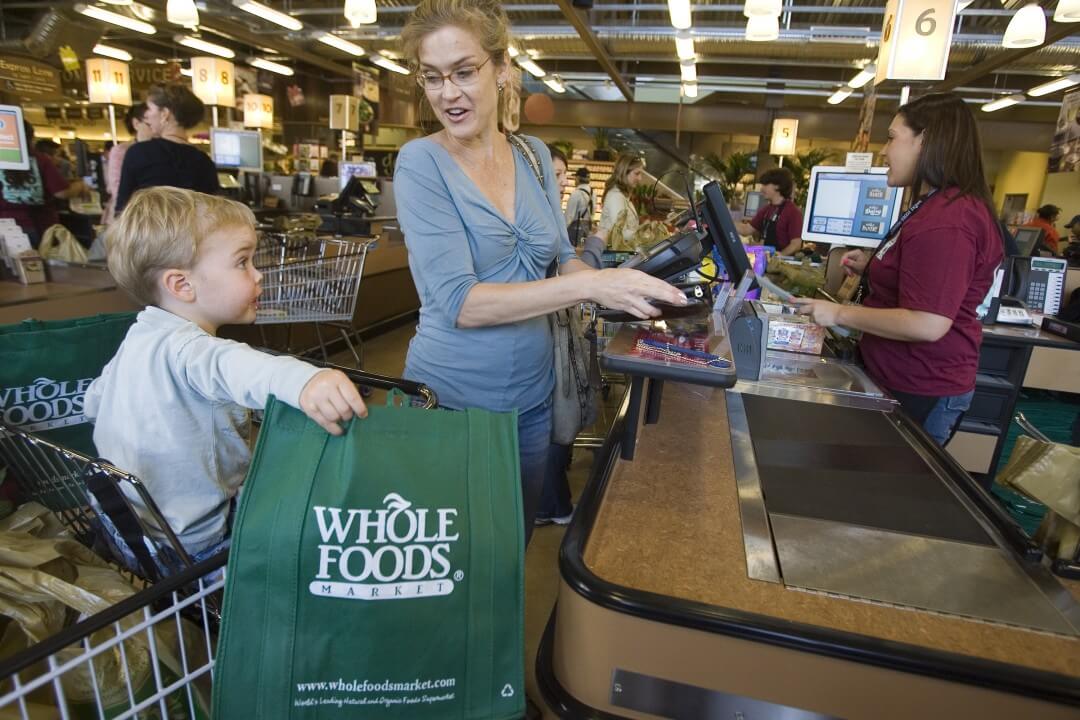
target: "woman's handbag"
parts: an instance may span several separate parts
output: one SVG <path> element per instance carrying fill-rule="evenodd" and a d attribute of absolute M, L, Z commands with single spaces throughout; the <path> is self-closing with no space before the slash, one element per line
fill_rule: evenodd
<path fill-rule="evenodd" d="M 600 388 L 600 377 L 594 319 L 587 331 L 582 323 L 580 307 L 568 307 L 549 314 L 552 331 L 555 365 L 555 387 L 553 392 L 552 443 L 571 446 L 581 430 L 595 422 L 598 414 L 597 398 Z M 523 138 L 510 134 L 508 138 L 527 160 L 542 188 L 546 190 L 541 166 L 533 150 Z M 548 269 L 548 278 L 557 275 L 558 262 L 557 258 Z M 586 337 L 590 347 L 586 349 Z"/>
<path fill-rule="evenodd" d="M 60 224 L 54 224 L 45 231 L 39 247 L 39 254 L 46 259 L 53 259 L 76 264 L 85 264 L 88 260 L 88 255 L 86 250 L 78 241 L 68 228 Z"/>

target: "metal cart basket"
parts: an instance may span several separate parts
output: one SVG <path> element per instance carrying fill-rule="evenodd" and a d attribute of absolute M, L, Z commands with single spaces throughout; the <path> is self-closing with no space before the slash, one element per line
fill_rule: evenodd
<path fill-rule="evenodd" d="M 261 231 L 253 264 L 263 274 L 262 289 L 255 321 L 255 325 L 313 323 L 324 361 L 327 355 L 319 324 L 326 324 L 338 329 L 359 368 L 361 364 L 361 356 L 351 337 L 353 319 L 367 252 L 376 242 L 376 237 L 355 237 L 343 238 L 319 236 L 312 232 L 285 232 Z"/>

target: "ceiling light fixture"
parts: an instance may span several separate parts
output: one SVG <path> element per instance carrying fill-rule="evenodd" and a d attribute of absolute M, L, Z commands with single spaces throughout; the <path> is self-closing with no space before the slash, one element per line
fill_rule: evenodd
<path fill-rule="evenodd" d="M 106 4 L 121 6 L 128 5 L 132 4 L 133 0 L 100 0 Z"/>
<path fill-rule="evenodd" d="M 119 48 L 105 45 L 99 43 L 93 48 L 93 52 L 100 55 L 111 58 L 127 62 L 132 62 L 133 56 L 128 52 Z"/>
<path fill-rule="evenodd" d="M 693 83 L 697 82 L 696 62 L 692 60 L 684 60 L 680 62 L 680 71 L 682 83 Z"/>
<path fill-rule="evenodd" d="M 566 87 L 558 76 L 551 76 L 543 80 L 544 84 L 548 86 L 553 91 L 561 94 L 566 92 Z"/>
<path fill-rule="evenodd" d="M 1053 18 L 1055 22 L 1063 23 L 1080 22 L 1080 0 L 1059 0 Z"/>
<path fill-rule="evenodd" d="M 778 17 L 782 12 L 782 0 L 746 0 L 743 12 L 744 16 L 748 18 L 756 16 L 767 16 Z"/>
<path fill-rule="evenodd" d="M 1027 48 L 1041 45 L 1045 41 L 1046 25 L 1046 19 L 1042 9 L 1039 5 L 1032 3 L 1021 8 L 1015 13 L 1006 30 L 1002 40 L 1002 46 L 1008 48 Z"/>
<path fill-rule="evenodd" d="M 876 64 L 870 64 L 865 66 L 862 70 L 847 83 L 848 87 L 855 89 L 861 88 L 876 76 Z"/>
<path fill-rule="evenodd" d="M 166 7 L 166 18 L 168 22 L 174 24 L 189 28 L 197 27 L 199 23 L 199 15 L 194 0 L 168 0 Z"/>
<path fill-rule="evenodd" d="M 1080 74 L 1075 74 L 1062 77 L 1034 87 L 1028 90 L 1027 94 L 1031 96 L 1038 97 L 1046 95 L 1080 84 Z"/>
<path fill-rule="evenodd" d="M 973 4 L 974 0 L 957 0 L 956 7 L 956 13 L 958 14 L 962 12 L 966 9 Z"/>
<path fill-rule="evenodd" d="M 156 28 L 150 24 L 134 18 L 107 10 L 95 6 L 78 3 L 73 7 L 75 11 L 88 17 L 149 35 L 156 34 Z"/>
<path fill-rule="evenodd" d="M 191 77 L 193 76 L 193 70 L 189 68 L 181 68 L 179 71 L 182 76 Z"/>
<path fill-rule="evenodd" d="M 352 28 L 356 28 L 363 24 L 368 24 L 375 23 L 377 19 L 377 10 L 375 0 L 345 0 L 344 9 L 344 15 Z"/>
<path fill-rule="evenodd" d="M 238 8 L 263 19 L 294 31 L 300 31 L 303 27 L 303 23 L 294 17 L 278 11 L 254 1 L 255 0 L 233 0 L 233 5 Z"/>
<path fill-rule="evenodd" d="M 258 68 L 286 76 L 292 76 L 296 73 L 292 68 L 266 59 L 256 57 L 248 58 L 248 64 L 254 67 Z"/>
<path fill-rule="evenodd" d="M 827 100 L 828 104 L 833 105 L 840 104 L 852 94 L 852 90 L 849 86 L 844 86 L 835 91 Z"/>
<path fill-rule="evenodd" d="M 366 53 L 363 48 L 344 39 L 330 33 L 322 33 L 316 38 L 321 42 L 344 52 L 357 56 L 362 56 Z"/>
<path fill-rule="evenodd" d="M 545 77 L 547 73 L 533 60 L 525 56 L 519 56 L 517 61 L 520 67 L 528 72 L 537 78 L 541 78 Z"/>
<path fill-rule="evenodd" d="M 748 18 L 745 33 L 746 40 L 758 42 L 771 41 L 778 39 L 779 35 L 779 24 L 778 17 L 774 16 L 760 15 L 756 15 Z"/>
<path fill-rule="evenodd" d="M 690 29 L 692 25 L 692 18 L 690 0 L 668 0 L 668 7 L 671 24 L 675 29 L 684 30 Z"/>
<path fill-rule="evenodd" d="M 516 58 L 521 53 L 514 44 L 509 44 L 507 50 L 507 52 L 510 58 Z"/>
<path fill-rule="evenodd" d="M 236 53 L 229 48 L 194 37 L 185 35 L 176 35 L 173 40 L 180 45 L 194 49 L 224 58 L 229 59 L 235 58 Z"/>
<path fill-rule="evenodd" d="M 689 83 L 681 83 L 681 90 L 683 97 L 692 98 L 698 97 L 698 92 L 699 88 L 697 82 L 693 82 Z"/>
<path fill-rule="evenodd" d="M 694 40 L 690 30 L 677 30 L 675 34 L 675 44 L 677 57 L 681 60 L 696 58 Z"/>
<path fill-rule="evenodd" d="M 984 112 L 992 112 L 1018 104 L 1024 100 L 1024 95 L 1020 94 L 1015 94 L 1000 98 L 997 100 L 984 104 L 980 109 Z"/>
<path fill-rule="evenodd" d="M 410 72 L 408 68 L 398 63 L 387 57 L 381 53 L 370 56 L 371 62 L 380 67 L 393 72 L 407 76 Z"/>

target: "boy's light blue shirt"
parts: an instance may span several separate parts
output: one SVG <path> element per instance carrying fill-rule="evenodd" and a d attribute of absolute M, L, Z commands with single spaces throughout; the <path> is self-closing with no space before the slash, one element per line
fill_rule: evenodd
<path fill-rule="evenodd" d="M 85 394 L 85 415 L 95 423 L 93 439 L 100 455 L 119 468 L 140 478 L 185 548 L 194 553 L 224 538 L 229 504 L 243 482 L 250 462 L 248 410 L 264 408 L 270 394 L 297 408 L 302 388 L 320 369 L 291 357 L 272 356 L 235 341 L 215 337 L 189 321 L 153 305 L 140 312 L 117 352 Z M 131 497 L 138 508 L 138 497 Z"/>
<path fill-rule="evenodd" d="M 427 384 L 438 393 L 440 405 L 456 408 L 477 407 L 495 411 L 529 410 L 548 399 L 554 384 L 552 339 L 547 315 L 516 323 L 478 328 L 460 328 L 455 325 L 468 292 L 478 283 L 516 283 L 543 279 L 556 255 L 562 264 L 575 257 L 563 219 L 560 197 L 548 149 L 536 138 L 524 137 L 541 163 L 546 188 L 541 188 L 527 160 L 514 148 L 515 168 L 514 223 L 509 222 L 482 193 L 438 142 L 430 138 L 415 139 L 404 146 L 397 159 L 394 182 L 398 213 L 409 254 L 410 269 L 421 300 L 420 322 L 408 352 L 404 377 Z"/>

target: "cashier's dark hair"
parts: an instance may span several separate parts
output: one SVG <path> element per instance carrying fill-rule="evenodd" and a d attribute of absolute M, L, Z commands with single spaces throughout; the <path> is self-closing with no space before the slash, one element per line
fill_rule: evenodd
<path fill-rule="evenodd" d="M 147 91 L 146 100 L 161 108 L 167 108 L 181 127 L 189 129 L 198 124 L 203 118 L 205 107 L 204 103 L 185 85 L 174 84 L 174 85 L 159 85 L 153 86 Z"/>
<path fill-rule="evenodd" d="M 790 169 L 777 167 L 766 171 L 758 178 L 758 183 L 762 185 L 770 184 L 775 185 L 780 193 L 785 199 L 790 200 L 792 196 L 794 185 L 794 177 Z"/>
<path fill-rule="evenodd" d="M 128 110 L 124 118 L 124 125 L 130 135 L 135 137 L 136 131 L 133 123 L 137 120 L 143 122 L 147 107 L 145 103 L 140 102 L 132 105 Z"/>
<path fill-rule="evenodd" d="M 930 188 L 954 188 L 959 191 L 959 196 L 970 195 L 982 201 L 990 212 L 992 217 L 996 215 L 992 198 L 985 176 L 980 136 L 973 113 L 960 96 L 954 93 L 933 93 L 921 97 L 899 108 L 897 113 L 916 135 L 922 135 L 922 147 L 916 167 L 916 177 L 913 186 L 913 197 L 918 197 Z"/>

